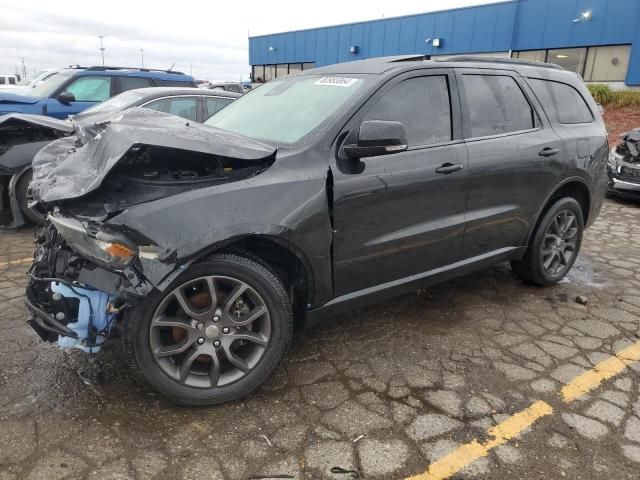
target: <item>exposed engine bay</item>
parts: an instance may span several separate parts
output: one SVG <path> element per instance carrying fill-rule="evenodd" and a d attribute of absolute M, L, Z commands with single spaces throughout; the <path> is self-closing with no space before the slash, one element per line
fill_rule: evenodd
<path fill-rule="evenodd" d="M 258 164 L 237 159 L 227 158 L 211 154 L 150 145 L 134 145 L 123 157 L 105 179 L 99 190 L 90 193 L 86 196 L 81 211 L 91 207 L 93 214 L 98 214 L 101 208 L 109 214 L 139 203 L 155 200 L 187 191 L 231 182 L 250 177 L 259 173 L 270 163 Z M 62 200 L 59 205 L 68 207 L 70 213 L 83 214 L 74 205 L 75 203 Z"/>

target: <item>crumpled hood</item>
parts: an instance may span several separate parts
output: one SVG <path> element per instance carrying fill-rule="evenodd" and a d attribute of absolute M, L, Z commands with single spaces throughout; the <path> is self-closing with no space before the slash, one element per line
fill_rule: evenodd
<path fill-rule="evenodd" d="M 148 146 L 166 147 L 252 161 L 262 160 L 274 154 L 276 148 L 248 138 L 171 115 L 143 108 L 133 108 L 113 115 L 103 122 L 77 122 L 73 122 L 77 136 L 69 137 L 54 141 L 38 152 L 33 161 L 33 177 L 31 188 L 35 199 L 45 203 L 80 197 L 98 188 L 106 176 L 126 153 L 133 148 Z"/>
<path fill-rule="evenodd" d="M 12 93 L 0 92 L 0 104 L 34 104 L 41 100 L 39 99 L 41 98 L 33 96 L 16 94 Z"/>

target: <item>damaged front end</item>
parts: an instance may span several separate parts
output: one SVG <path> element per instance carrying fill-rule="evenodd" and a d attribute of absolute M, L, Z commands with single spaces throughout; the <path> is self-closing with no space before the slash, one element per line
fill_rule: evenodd
<path fill-rule="evenodd" d="M 622 135 L 622 141 L 611 150 L 607 166 L 607 171 L 609 179 L 609 183 L 608 188 L 610 193 L 621 196 L 637 200 L 640 199 L 640 129 L 636 129 Z"/>
<path fill-rule="evenodd" d="M 33 318 L 29 323 L 43 340 L 55 342 L 62 348 L 78 348 L 90 353 L 97 353 L 108 337 L 118 314 L 132 302 L 139 300 L 151 288 L 140 275 L 134 263 L 140 248 L 124 236 L 89 223 L 84 223 L 56 212 L 49 216 L 48 224 L 37 232 L 34 261 L 28 273 L 31 279 L 27 287 L 25 303 Z"/>
<path fill-rule="evenodd" d="M 33 163 L 34 176 L 31 187 L 35 201 L 48 212 L 47 222 L 37 233 L 34 261 L 29 273 L 31 279 L 26 291 L 26 305 L 33 318 L 29 323 L 43 340 L 55 342 L 62 348 L 78 348 L 90 353 L 97 353 L 109 336 L 121 313 L 142 300 L 171 275 L 177 275 L 189 260 L 178 254 L 179 246 L 156 243 L 127 222 L 127 214 L 144 204 L 184 193 L 253 177 L 273 163 L 274 149 L 252 141 L 240 140 L 211 128 L 189 123 L 179 118 L 148 110 L 131 109 L 104 122 L 80 128 L 76 125 L 76 137 L 64 138 L 50 143 L 38 153 Z M 159 224 L 157 228 L 172 229 L 169 224 Z"/>

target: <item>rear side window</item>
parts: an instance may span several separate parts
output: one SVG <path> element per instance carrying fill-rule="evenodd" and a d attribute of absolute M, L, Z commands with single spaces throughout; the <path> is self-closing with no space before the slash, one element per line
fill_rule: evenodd
<path fill-rule="evenodd" d="M 422 146 L 446 142 L 452 140 L 451 109 L 447 76 L 428 76 L 407 79 L 394 86 L 380 98 L 366 114 L 362 120 L 381 120 L 402 122 L 406 130 L 407 140 L 410 147 Z"/>
<path fill-rule="evenodd" d="M 14 85 L 16 84 L 16 81 L 15 77 L 10 77 L 8 78 L 9 84 Z"/>
<path fill-rule="evenodd" d="M 470 137 L 480 137 L 496 135 L 532 129 L 537 126 L 536 116 L 531 106 L 514 78 L 509 76 L 489 75 L 462 75 L 469 118 Z"/>
<path fill-rule="evenodd" d="M 122 92 L 134 89 L 151 87 L 152 85 L 150 80 L 146 78 L 134 77 L 120 77 L 120 88 L 121 92 Z"/>
<path fill-rule="evenodd" d="M 160 99 L 144 105 L 145 108 L 151 109 L 178 116 L 195 121 L 196 119 L 197 105 L 198 99 L 195 97 L 175 97 Z"/>
<path fill-rule="evenodd" d="M 529 82 L 534 92 L 550 115 L 555 116 L 559 123 L 566 124 L 591 123 L 594 119 L 592 114 L 586 102 L 580 93 L 573 87 L 569 85 L 557 82 L 538 79 L 528 79 Z"/>
<path fill-rule="evenodd" d="M 4 85 L 5 83 L 5 77 L 1 77 L 0 75 L 0 85 Z"/>
<path fill-rule="evenodd" d="M 213 115 L 233 101 L 233 98 L 211 97 L 207 97 L 206 101 L 207 107 L 207 111 L 208 115 L 207 118 Z"/>

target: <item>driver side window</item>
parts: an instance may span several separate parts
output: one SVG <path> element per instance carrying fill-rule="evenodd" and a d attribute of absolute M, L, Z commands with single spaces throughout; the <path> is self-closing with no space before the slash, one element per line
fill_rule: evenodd
<path fill-rule="evenodd" d="M 84 102 L 101 102 L 110 98 L 111 88 L 111 83 L 112 79 L 109 77 L 81 77 L 72 82 L 66 89 L 66 91 L 74 95 L 75 101 Z"/>
<path fill-rule="evenodd" d="M 379 98 L 370 110 L 365 115 L 362 121 L 373 120 L 398 121 L 403 123 L 406 131 L 407 139 L 410 148 L 430 145 L 447 142 L 452 139 L 452 128 L 450 99 L 448 81 L 446 75 L 439 75 L 412 78 L 399 82 Z"/>

